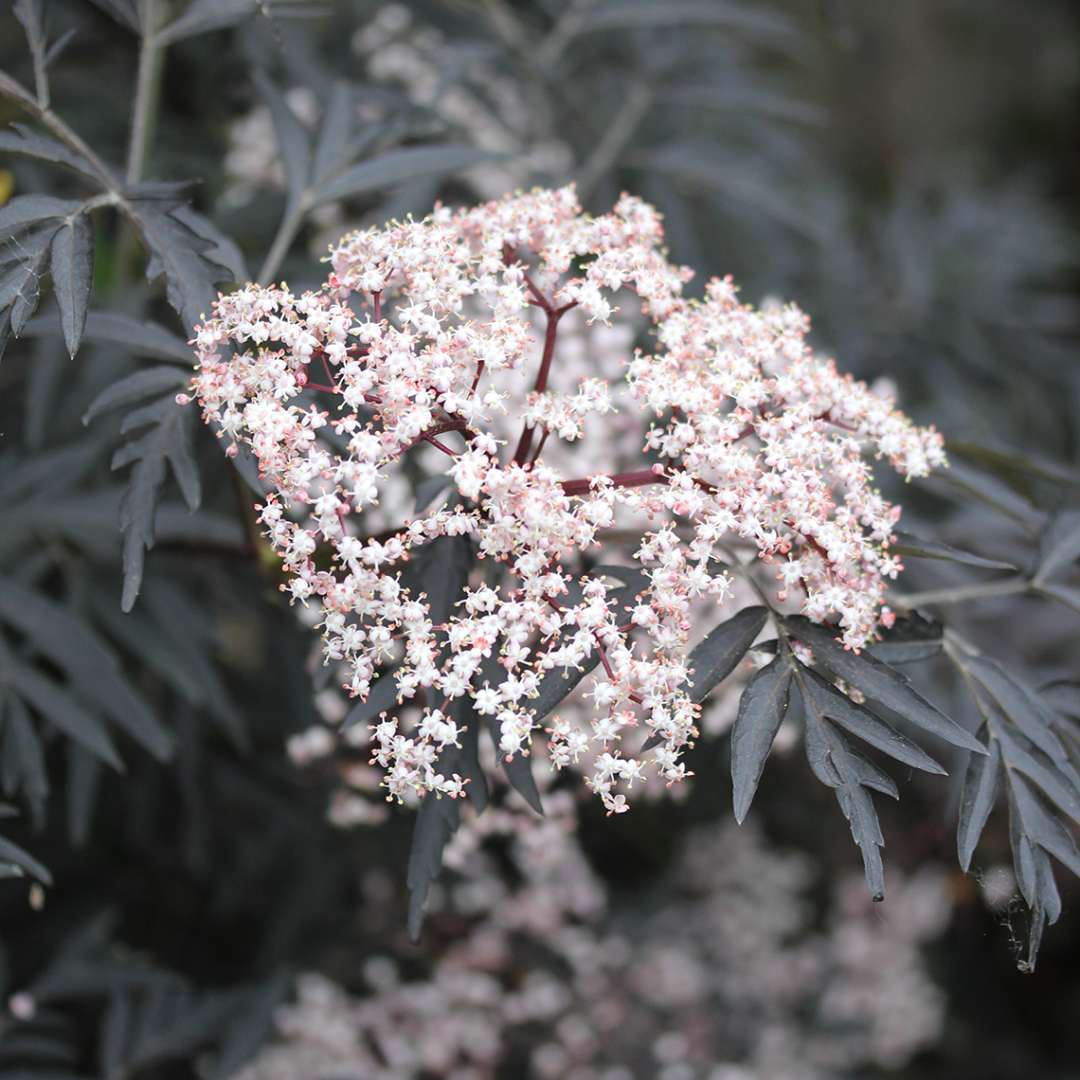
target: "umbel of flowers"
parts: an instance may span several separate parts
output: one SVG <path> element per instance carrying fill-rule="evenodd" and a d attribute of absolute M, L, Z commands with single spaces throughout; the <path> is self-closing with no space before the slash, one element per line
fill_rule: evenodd
<path fill-rule="evenodd" d="M 320 606 L 326 660 L 346 665 L 348 693 L 364 700 L 383 679 L 393 691 L 373 725 L 372 750 L 390 794 L 461 796 L 467 779 L 439 765 L 476 723 L 493 729 L 503 758 L 524 754 L 546 724 L 551 761 L 561 768 L 585 755 L 594 762 L 587 781 L 611 813 L 626 810 L 626 793 L 651 773 L 672 784 L 688 775 L 683 754 L 697 734 L 690 647 L 731 608 L 730 549 L 756 551 L 769 596 L 819 622 L 835 622 L 846 645 L 858 650 L 891 618 L 883 603 L 885 584 L 901 567 L 888 545 L 900 511 L 875 491 L 869 458 L 885 458 L 904 476 L 921 476 L 943 461 L 942 440 L 807 348 L 808 318 L 793 305 L 757 310 L 740 302 L 731 279 L 709 281 L 700 300 L 682 295 L 691 273 L 666 259 L 660 215 L 642 200 L 624 194 L 609 214 L 587 216 L 570 188 L 534 191 L 458 212 L 440 206 L 427 220 L 395 222 L 346 237 L 331 252 L 325 286 L 298 297 L 282 286 L 248 286 L 219 299 L 193 340 L 199 363 L 192 387 L 205 415 L 227 441 L 248 444 L 271 491 L 259 509 L 262 524 L 285 569 L 292 599 Z M 606 323 L 632 293 L 646 326 L 645 347 L 626 355 L 614 380 L 559 362 L 559 324 L 567 315 Z M 425 445 L 441 452 L 448 487 L 441 500 L 373 536 L 364 523 L 395 471 L 411 468 L 410 451 Z M 594 671 L 586 690 L 591 730 L 535 707 L 544 679 Z M 456 571 L 438 570 L 422 589 L 405 571 L 432 546 L 450 543 L 463 570 L 454 596 L 435 597 Z M 638 467 L 615 472 L 604 456 L 626 450 L 605 434 L 616 410 L 636 416 Z M 616 562 L 613 573 L 582 571 Z"/>

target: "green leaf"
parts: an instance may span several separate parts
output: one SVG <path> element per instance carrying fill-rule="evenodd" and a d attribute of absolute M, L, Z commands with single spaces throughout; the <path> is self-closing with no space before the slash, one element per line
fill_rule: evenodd
<path fill-rule="evenodd" d="M 965 729 L 942 713 L 913 689 L 903 675 L 865 653 L 857 654 L 844 648 L 836 638 L 824 628 L 801 616 L 793 616 L 786 620 L 792 634 L 812 648 L 816 663 L 825 668 L 830 674 L 861 691 L 867 699 L 951 744 L 979 753 L 986 753 L 985 747 Z"/>
<path fill-rule="evenodd" d="M 1016 567 L 1010 563 L 989 559 L 967 552 L 937 541 L 920 539 L 908 533 L 898 532 L 896 542 L 889 547 L 890 552 L 906 556 L 949 561 L 981 568 L 1016 571 Z"/>
<path fill-rule="evenodd" d="M 90 223 L 85 215 L 80 215 L 65 220 L 53 239 L 51 250 L 51 273 L 55 295 L 60 311 L 62 331 L 69 356 L 74 358 L 81 340 L 86 319 L 93 272 L 93 238 Z"/>
<path fill-rule="evenodd" d="M 687 663 L 691 671 L 692 688 L 687 688 L 690 699 L 696 703 L 703 701 L 714 688 L 730 675 L 749 650 L 768 618 L 768 610 L 760 606 L 746 608 L 712 630 L 692 651 Z"/>
<path fill-rule="evenodd" d="M 787 711 L 793 674 L 789 654 L 783 649 L 774 659 L 752 677 L 741 697 L 731 740 L 734 815 L 739 825 L 745 819 L 762 775 L 766 759 Z"/>

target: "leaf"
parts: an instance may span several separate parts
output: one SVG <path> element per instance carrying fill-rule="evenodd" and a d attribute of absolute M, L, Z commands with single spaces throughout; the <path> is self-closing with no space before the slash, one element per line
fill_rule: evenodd
<path fill-rule="evenodd" d="M 996 799 L 1001 771 L 1001 758 L 1000 747 L 996 740 L 990 739 L 988 755 L 969 755 L 961 793 L 957 837 L 958 855 L 960 866 L 965 872 L 969 869 L 971 860 Z"/>
<path fill-rule="evenodd" d="M 36 54 L 43 55 L 45 47 L 45 35 L 42 22 L 42 13 L 40 0 L 14 0 L 13 7 L 13 13 L 23 27 L 32 51 Z"/>
<path fill-rule="evenodd" d="M 932 774 L 947 775 L 946 770 L 918 746 L 868 710 L 854 702 L 815 672 L 799 664 L 797 669 L 804 705 L 840 726 L 853 735 L 903 764 Z"/>
<path fill-rule="evenodd" d="M 267 1039 L 272 1031 L 275 1013 L 289 993 L 291 981 L 288 971 L 277 971 L 245 995 L 244 1003 L 228 1026 L 220 1043 L 220 1049 L 208 1073 L 208 1080 L 225 1080 L 236 1075 L 240 1067 L 254 1055 Z"/>
<path fill-rule="evenodd" d="M 15 258 L 6 262 L 0 261 L 0 357 L 3 352 L 9 333 L 19 336 L 38 305 L 40 293 L 40 284 L 48 257 L 49 247 L 57 227 L 32 230 L 19 240 L 12 238 L 9 242 L 16 252 Z"/>
<path fill-rule="evenodd" d="M 689 698 L 699 704 L 718 685 L 731 674 L 746 654 L 768 619 L 768 610 L 760 606 L 745 608 L 710 632 L 691 652 L 687 663 L 691 670 L 692 689 L 688 687 Z"/>
<path fill-rule="evenodd" d="M 190 367 L 194 361 L 192 351 L 183 339 L 160 324 L 147 319 L 137 319 L 116 312 L 90 311 L 87 315 L 83 335 L 85 341 L 94 344 L 114 345 L 137 356 L 176 362 Z M 28 324 L 25 333 L 37 337 L 51 336 L 57 332 L 53 321 L 41 317 Z"/>
<path fill-rule="evenodd" d="M 437 475 L 426 478 L 418 483 L 415 490 L 415 504 L 414 508 L 417 513 L 423 512 L 434 502 L 441 492 L 449 488 L 452 482 L 450 477 L 443 475 Z"/>
<path fill-rule="evenodd" d="M 791 660 L 784 649 L 776 657 L 753 676 L 742 694 L 731 738 L 734 815 L 740 825 L 745 818 L 761 778 L 769 751 L 787 712 L 792 678 Z"/>
<path fill-rule="evenodd" d="M 958 549 L 947 544 L 931 540 L 923 540 L 908 533 L 898 532 L 896 542 L 891 545 L 889 550 L 893 553 L 905 556 L 944 560 L 982 568 L 1016 571 L 1016 567 L 1010 563 L 989 559 Z"/>
<path fill-rule="evenodd" d="M 1037 591 L 1041 594 L 1054 600 L 1080 615 L 1080 588 L 1055 583 L 1039 586 Z"/>
<path fill-rule="evenodd" d="M 14 197 L 0 208 L 0 239 L 41 221 L 66 218 L 78 214 L 84 205 L 79 200 L 63 199 L 48 195 L 28 194 Z"/>
<path fill-rule="evenodd" d="M 950 457 L 957 454 L 999 474 L 1014 472 L 1026 473 L 1049 481 L 1072 485 L 1080 484 L 1080 475 L 1075 470 L 1048 459 L 1028 449 L 1022 450 L 1009 446 L 970 442 L 948 438 L 946 449 Z"/>
<path fill-rule="evenodd" d="M 215 244 L 188 225 L 174 211 L 182 208 L 162 201 L 131 199 L 129 203 L 134 221 L 149 252 L 146 273 L 147 281 L 154 282 L 164 276 L 167 300 L 180 316 L 186 329 L 191 330 L 209 310 L 215 295 L 214 284 L 230 279 L 231 271 L 215 253 Z"/>
<path fill-rule="evenodd" d="M 964 656 L 958 661 L 965 672 L 981 686 L 994 701 L 1002 714 L 1012 722 L 1022 734 L 1054 761 L 1061 762 L 1065 760 L 1064 748 L 1053 731 L 1053 715 L 1033 690 L 991 658 L 984 656 Z"/>
<path fill-rule="evenodd" d="M 443 176 L 459 172 L 491 158 L 491 154 L 467 145 L 448 144 L 432 146 L 417 146 L 389 151 L 373 159 L 354 165 L 314 189 L 310 202 L 314 206 L 330 201 L 352 198 L 426 175 Z"/>
<path fill-rule="evenodd" d="M 136 34 L 141 34 L 141 25 L 139 15 L 134 0 L 91 0 L 95 5 L 116 21 Z"/>
<path fill-rule="evenodd" d="M 11 123 L 11 130 L 0 131 L 0 151 L 67 166 L 77 171 L 96 182 L 101 181 L 88 161 L 60 142 L 21 123 Z"/>
<path fill-rule="evenodd" d="M 325 108 L 315 148 L 311 171 L 311 175 L 315 183 L 325 179 L 336 169 L 344 165 L 349 157 L 349 146 L 352 129 L 354 105 L 352 87 L 343 80 L 335 80 L 334 84 Z"/>
<path fill-rule="evenodd" d="M 1065 510 L 1056 515 L 1043 535 L 1040 547 L 1041 553 L 1041 560 L 1036 576 L 1041 579 L 1050 575 L 1062 568 L 1076 562 L 1080 555 L 1080 510 Z"/>
<path fill-rule="evenodd" d="M 410 894 L 407 924 L 410 939 L 414 942 L 418 941 L 430 888 L 441 872 L 443 854 L 446 844 L 457 828 L 460 820 L 458 800 L 429 794 L 421 799 L 411 844 L 407 874 L 407 884 Z"/>
<path fill-rule="evenodd" d="M 144 702 L 121 674 L 117 660 L 91 628 L 68 609 L 8 578 L 0 577 L 0 620 L 19 631 L 32 643 L 39 654 L 47 658 L 63 670 L 84 701 L 92 705 L 122 728 L 159 760 L 166 760 L 171 755 L 172 743 L 171 738 Z"/>
<path fill-rule="evenodd" d="M 42 744 L 34 729 L 28 712 L 22 700 L 13 694 L 0 699 L 0 713 L 3 717 L 0 763 L 4 793 L 9 798 L 21 790 L 34 811 L 36 818 L 40 818 L 49 789 Z"/>
<path fill-rule="evenodd" d="M 883 631 L 881 640 L 869 646 L 868 650 L 875 658 L 888 665 L 913 663 L 934 657 L 941 652 L 944 642 L 944 628 L 938 620 L 927 617 L 918 612 L 911 612 L 905 617 L 896 621 L 893 626 Z"/>
<path fill-rule="evenodd" d="M 830 674 L 861 691 L 868 699 L 949 743 L 977 753 L 986 753 L 985 747 L 965 729 L 942 713 L 913 689 L 903 675 L 865 653 L 859 654 L 846 650 L 826 629 L 801 616 L 793 616 L 785 620 L 793 634 L 812 648 L 816 663 L 824 667 Z"/>
<path fill-rule="evenodd" d="M 311 169 L 311 150 L 308 132 L 293 112 L 282 94 L 262 71 L 255 71 L 253 81 L 269 108 L 285 173 L 290 202 L 294 203 L 298 201 L 307 187 Z"/>
<path fill-rule="evenodd" d="M 93 400 L 82 417 L 83 425 L 88 424 L 105 412 L 142 400 L 150 395 L 168 390 L 178 390 L 189 381 L 189 373 L 172 367 L 158 366 L 139 370 L 112 383 Z"/>
<path fill-rule="evenodd" d="M 163 47 L 191 37 L 236 25 L 253 15 L 258 9 L 257 0 L 193 0 L 182 14 L 155 34 L 156 45 Z"/>
<path fill-rule="evenodd" d="M 748 31 L 758 36 L 787 37 L 793 33 L 792 24 L 787 20 L 747 5 L 738 5 L 720 0 L 665 0 L 660 4 L 647 0 L 607 0 L 587 7 L 575 26 L 577 34 L 675 26 L 713 27 L 728 30 Z"/>
<path fill-rule="evenodd" d="M 25 872 L 36 878 L 44 885 L 52 885 L 52 876 L 47 868 L 22 848 L 5 838 L 0 837 L 0 862 L 19 868 L 19 872 Z"/>
<path fill-rule="evenodd" d="M 1030 532 L 1041 528 L 1045 516 L 1026 500 L 1001 481 L 958 462 L 951 462 L 950 467 L 937 475 L 936 479 L 958 488 L 979 501 L 1015 521 Z"/>
<path fill-rule="evenodd" d="M 873 801 L 865 787 L 871 787 L 895 795 L 895 786 L 881 782 L 889 779 L 872 764 L 851 750 L 842 736 L 823 722 L 814 710 L 808 708 L 805 714 L 807 755 L 818 778 L 836 791 L 839 804 L 849 823 L 853 837 L 863 859 L 865 876 L 873 899 L 878 902 L 884 898 L 884 872 L 880 849 L 884 842 Z"/>
<path fill-rule="evenodd" d="M 93 271 L 93 242 L 91 226 L 85 214 L 66 219 L 53 239 L 51 250 L 51 273 L 55 295 L 59 308 L 64 339 L 70 357 L 74 358 L 81 340 L 86 318 Z"/>
<path fill-rule="evenodd" d="M 101 721 L 86 709 L 67 691 L 24 664 L 16 664 L 9 672 L 7 677 L 11 685 L 36 712 L 72 738 L 80 742 L 117 771 L 122 771 L 122 764 L 110 737 Z"/>
<path fill-rule="evenodd" d="M 1040 687 L 1038 693 L 1041 699 L 1048 703 L 1050 707 L 1062 715 L 1080 719 L 1080 683 L 1065 679 L 1052 681 Z"/>

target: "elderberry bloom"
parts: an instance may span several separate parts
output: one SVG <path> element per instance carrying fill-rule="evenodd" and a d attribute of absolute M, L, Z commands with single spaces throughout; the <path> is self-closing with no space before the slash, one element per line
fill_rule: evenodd
<path fill-rule="evenodd" d="M 558 711 L 546 721 L 556 768 L 589 758 L 588 784 L 612 814 L 624 812 L 637 784 L 650 777 L 672 785 L 689 775 L 683 756 L 699 731 L 689 652 L 700 631 L 734 612 L 730 547 L 753 551 L 776 599 L 818 621 L 835 621 L 852 649 L 870 642 L 889 614 L 881 608 L 887 581 L 900 567 L 888 546 L 900 511 L 875 490 L 869 457 L 888 460 L 903 476 L 922 476 L 944 461 L 941 436 L 915 426 L 886 400 L 813 355 L 805 341 L 809 320 L 793 306 L 755 310 L 738 302 L 731 280 L 711 280 L 701 301 L 682 295 L 691 274 L 665 256 L 660 216 L 647 203 L 624 194 L 609 214 L 587 216 L 569 187 L 519 194 L 481 206 L 354 233 L 331 250 L 329 279 L 321 289 L 297 297 L 285 286 L 248 286 L 219 300 L 193 341 L 200 365 L 192 386 L 205 416 L 229 440 L 249 445 L 270 492 L 258 512 L 296 602 L 318 605 L 325 661 L 344 664 L 349 694 L 371 702 L 371 753 L 390 796 L 461 797 L 467 781 L 458 770 L 470 725 L 489 724 L 504 760 L 527 754 L 546 717 L 536 704 L 543 688 L 593 674 L 578 700 L 589 704 L 588 730 Z M 639 318 L 643 348 L 624 351 L 608 371 L 560 356 L 560 326 L 624 327 Z M 402 498 L 421 449 L 442 459 L 443 495 L 410 515 Z"/>

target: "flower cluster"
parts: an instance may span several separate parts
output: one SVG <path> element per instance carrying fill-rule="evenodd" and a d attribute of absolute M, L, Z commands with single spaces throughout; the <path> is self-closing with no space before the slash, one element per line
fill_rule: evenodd
<path fill-rule="evenodd" d="M 571 791 L 544 792 L 548 815 L 539 822 L 512 801 L 491 809 L 455 835 L 447 855 L 462 877 L 438 889 L 437 907 L 456 928 L 449 946 L 424 974 L 401 962 L 385 876 L 375 867 L 363 875 L 364 923 L 385 945 L 362 965 L 363 991 L 350 993 L 318 974 L 299 977 L 296 1001 L 276 1013 L 276 1037 L 239 1075 L 237 1080 L 276 1080 L 320 1076 L 407 1080 L 430 1076 L 488 1080 L 508 1072 L 553 1080 L 596 1080 L 643 1075 L 669 1080 L 819 1080 L 896 1069 L 941 1039 L 945 996 L 932 979 L 920 949 L 940 936 L 950 916 L 950 894 L 940 870 L 896 879 L 887 912 L 871 903 L 859 878 L 845 878 L 818 909 L 810 861 L 797 853 L 771 850 L 754 826 L 712 825 L 693 831 L 664 886 L 665 903 L 646 913 L 619 906 L 589 865 L 576 831 L 576 806 Z"/>
<path fill-rule="evenodd" d="M 806 317 L 791 306 L 756 311 L 739 303 L 730 280 L 713 280 L 701 301 L 683 296 L 690 273 L 666 259 L 660 218 L 652 207 L 625 194 L 608 215 L 584 215 L 571 188 L 520 194 L 482 206 L 355 233 L 333 248 L 329 278 L 322 289 L 296 297 L 287 287 L 248 287 L 220 299 L 194 339 L 199 365 L 193 386 L 207 421 L 252 449 L 270 490 L 259 514 L 297 601 L 318 601 L 326 661 L 345 664 L 349 694 L 365 699 L 380 680 L 393 679 L 391 701 L 420 709 L 408 731 L 392 708 L 374 725 L 372 747 L 392 799 L 414 794 L 462 795 L 464 778 L 439 770 L 446 751 L 461 745 L 463 711 L 493 725 L 501 755 L 526 754 L 543 721 L 533 705 L 546 678 L 591 669 L 592 730 L 582 730 L 557 713 L 548 720 L 554 764 L 566 765 L 590 749 L 594 766 L 588 781 L 611 813 L 626 810 L 626 792 L 650 773 L 671 784 L 687 775 L 683 754 L 698 731 L 688 656 L 696 625 L 708 628 L 730 611 L 732 547 L 754 551 L 773 578 L 776 596 L 819 621 L 835 618 L 852 648 L 871 640 L 881 620 L 885 581 L 901 568 L 887 548 L 899 511 L 874 490 L 867 452 L 887 459 L 905 476 L 920 476 L 943 460 L 942 440 L 808 350 Z M 563 319 L 607 324 L 625 293 L 635 294 L 650 348 L 626 353 L 614 373 L 562 368 L 557 345 Z M 396 475 L 413 470 L 419 448 L 437 451 L 445 459 L 443 500 L 379 533 L 366 530 Z M 406 569 L 440 544 L 466 567 L 453 597 L 440 597 L 455 572 L 435 558 L 434 573 L 415 582 Z M 623 458 L 628 437 L 638 442 L 637 468 L 611 472 L 602 452 Z"/>

